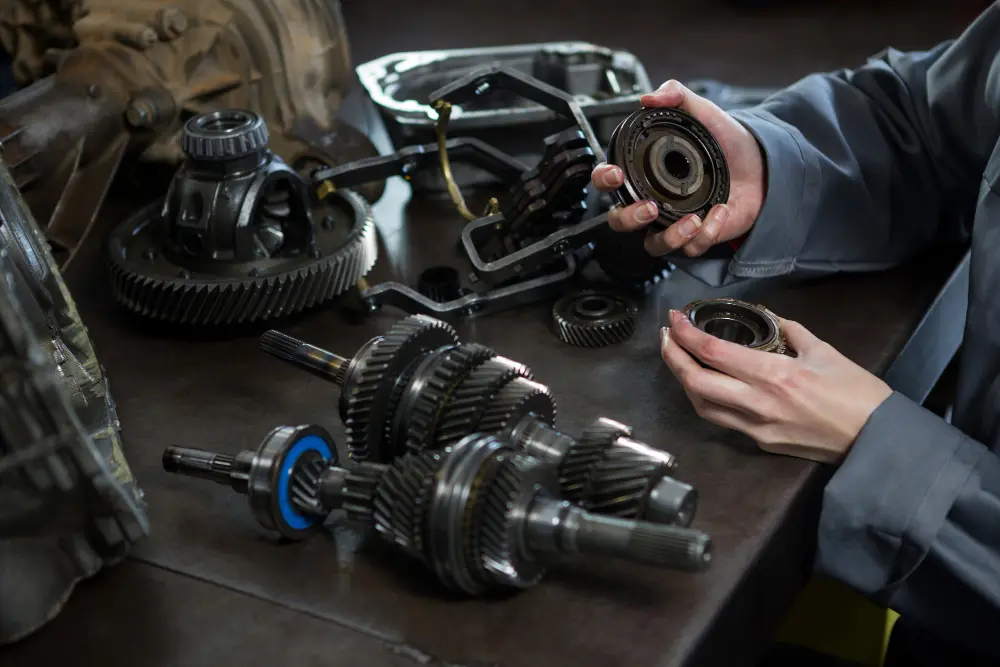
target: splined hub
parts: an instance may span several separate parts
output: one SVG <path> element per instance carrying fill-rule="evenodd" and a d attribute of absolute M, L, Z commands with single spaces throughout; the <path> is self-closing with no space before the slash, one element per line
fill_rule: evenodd
<path fill-rule="evenodd" d="M 705 126 L 688 113 L 678 109 L 648 108 L 631 113 L 613 132 L 608 151 L 608 163 L 618 165 L 624 173 L 624 184 L 614 193 L 618 204 L 627 205 L 646 200 L 656 202 L 660 214 L 654 224 L 665 227 L 688 214 L 696 214 L 703 218 L 713 206 L 729 201 L 730 175 L 722 147 Z"/>
<path fill-rule="evenodd" d="M 782 354 L 789 353 L 778 317 L 763 306 L 731 298 L 717 298 L 695 301 L 685 306 L 684 313 L 691 323 L 699 329 L 716 337 L 751 349 Z"/>
<path fill-rule="evenodd" d="M 109 243 L 112 286 L 116 300 L 132 312 L 157 320 L 197 326 L 239 324 L 285 316 L 318 305 L 349 289 L 372 268 L 377 256 L 377 242 L 370 207 L 360 196 L 348 191 L 338 192 L 321 201 L 312 197 L 302 177 L 267 149 L 267 129 L 260 117 L 250 111 L 228 110 L 197 116 L 186 123 L 182 142 L 187 158 L 174 176 L 166 197 L 136 213 L 112 232 Z"/>
<path fill-rule="evenodd" d="M 587 290 L 563 296 L 554 306 L 552 313 L 554 327 L 559 339 L 574 346 L 596 348 L 608 346 L 628 339 L 635 332 L 637 308 L 635 302 L 623 295 L 607 290 Z"/>

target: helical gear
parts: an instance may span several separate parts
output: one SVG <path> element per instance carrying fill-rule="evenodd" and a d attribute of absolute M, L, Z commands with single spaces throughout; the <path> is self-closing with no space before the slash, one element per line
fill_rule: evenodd
<path fill-rule="evenodd" d="M 483 433 L 500 433 L 514 426 L 525 416 L 532 414 L 545 423 L 554 423 L 556 414 L 556 406 L 550 390 L 544 385 L 522 378 L 515 378 L 501 389 L 495 396 L 486 410 L 476 430 Z"/>
<path fill-rule="evenodd" d="M 612 446 L 606 449 L 600 461 L 594 465 L 582 494 L 581 505 L 586 509 L 597 514 L 627 518 L 635 518 L 643 505 L 652 485 L 668 472 L 668 467 L 662 462 L 627 448 Z"/>
<path fill-rule="evenodd" d="M 342 506 L 350 519 L 368 525 L 374 521 L 375 505 L 379 482 L 387 470 L 384 465 L 367 462 L 360 462 L 347 469 L 343 493 Z"/>
<path fill-rule="evenodd" d="M 393 463 L 380 478 L 374 504 L 374 517 L 376 529 L 386 539 L 414 556 L 423 559 L 424 529 L 428 504 L 428 496 L 432 489 L 436 473 L 444 463 L 445 457 L 439 452 L 430 451 L 419 454 L 407 455 Z"/>
<path fill-rule="evenodd" d="M 375 455 L 377 462 L 388 462 L 393 456 L 385 440 L 385 422 L 389 416 L 386 412 L 396 377 L 425 353 L 433 349 L 458 344 L 458 337 L 453 328 L 441 321 L 422 315 L 412 315 L 400 321 L 370 347 L 365 358 L 360 360 L 357 374 L 344 386 L 345 422 L 347 433 L 347 447 L 353 460 L 364 461 Z"/>
<path fill-rule="evenodd" d="M 635 332 L 637 307 L 631 299 L 621 294 L 607 290 L 585 290 L 562 297 L 554 306 L 552 312 L 553 323 L 557 336 L 565 343 L 579 347 L 594 348 L 604 347 L 627 340 Z"/>
<path fill-rule="evenodd" d="M 581 502 L 588 490 L 588 483 L 595 467 L 602 459 L 607 451 L 619 437 L 631 437 L 632 429 L 625 425 L 606 418 L 600 418 L 586 428 L 570 449 L 559 467 L 559 477 L 560 487 L 565 498 L 573 502 Z"/>
<path fill-rule="evenodd" d="M 532 381 L 534 376 L 527 367 L 504 357 L 497 356 L 481 364 L 463 379 L 452 394 L 452 398 L 444 408 L 436 434 L 436 446 L 442 447 L 455 443 L 470 433 L 477 431 L 483 416 L 497 392 L 514 379 L 521 378 Z"/>
<path fill-rule="evenodd" d="M 296 466 L 290 478 L 290 497 L 292 502 L 300 512 L 310 515 L 318 515 L 323 513 L 318 492 L 318 484 L 321 473 L 327 465 L 327 461 L 319 457 L 315 457 Z"/>
<path fill-rule="evenodd" d="M 435 433 L 441 417 L 444 406 L 449 403 L 455 389 L 462 380 L 474 369 L 484 362 L 496 356 L 495 352 L 487 347 L 473 343 L 459 345 L 443 353 L 442 357 L 434 366 L 416 398 L 408 415 L 407 427 L 405 433 L 405 451 L 418 452 L 433 444 Z"/>
<path fill-rule="evenodd" d="M 520 496 L 525 490 L 523 481 L 531 467 L 538 463 L 520 453 L 506 457 L 500 461 L 484 499 L 478 533 L 480 568 L 491 577 L 520 588 L 527 588 L 536 584 L 542 577 L 544 571 L 538 570 L 531 573 L 530 577 L 525 577 L 514 564 L 516 544 L 512 543 L 509 518 Z"/>

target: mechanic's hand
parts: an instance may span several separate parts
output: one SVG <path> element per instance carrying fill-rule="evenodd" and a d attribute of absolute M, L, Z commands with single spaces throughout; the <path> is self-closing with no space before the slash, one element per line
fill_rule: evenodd
<path fill-rule="evenodd" d="M 697 215 L 684 216 L 665 230 L 646 236 L 646 249 L 652 256 L 660 256 L 682 248 L 689 257 L 699 256 L 718 243 L 738 238 L 747 233 L 759 214 L 765 194 L 765 166 L 759 145 L 751 133 L 741 124 L 712 102 L 696 94 L 677 81 L 671 80 L 652 93 L 643 96 L 640 103 L 645 107 L 677 107 L 691 114 L 711 132 L 721 145 L 729 166 L 731 182 L 729 202 L 714 207 L 703 222 Z M 645 227 L 658 216 L 656 204 L 649 202 L 638 202 L 623 208 L 613 208 L 609 213 L 609 225 L 617 231 L 631 231 Z M 592 175 L 593 184 L 600 190 L 611 191 L 623 185 L 623 173 L 619 167 L 602 163 L 595 168 Z"/>
<path fill-rule="evenodd" d="M 700 416 L 722 426 L 740 431 L 755 439 L 763 450 L 823 462 L 837 462 L 847 453 L 871 414 L 893 392 L 883 381 L 852 362 L 797 323 L 782 319 L 781 324 L 789 346 L 798 354 L 797 358 L 754 350 L 714 337 L 696 328 L 678 311 L 670 311 L 670 328 L 661 330 L 661 351 L 663 359 L 680 381 Z M 707 369 L 697 363 L 696 358 L 715 369 Z"/>

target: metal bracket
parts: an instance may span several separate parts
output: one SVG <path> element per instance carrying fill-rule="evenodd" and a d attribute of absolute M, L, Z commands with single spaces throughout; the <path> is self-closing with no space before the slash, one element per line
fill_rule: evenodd
<path fill-rule="evenodd" d="M 460 298 L 445 302 L 436 302 L 408 286 L 395 282 L 382 283 L 364 291 L 361 296 L 373 311 L 385 306 L 391 306 L 412 314 L 425 314 L 435 316 L 460 315 L 464 317 L 471 317 L 493 313 L 531 303 L 553 296 L 560 292 L 561 285 L 575 275 L 578 265 L 575 257 L 568 254 L 565 258 L 565 267 L 559 271 L 539 276 L 517 283 L 480 292 L 471 292 Z"/>

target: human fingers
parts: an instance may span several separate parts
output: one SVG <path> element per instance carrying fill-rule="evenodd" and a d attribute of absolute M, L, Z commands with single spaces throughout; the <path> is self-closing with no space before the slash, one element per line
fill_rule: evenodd
<path fill-rule="evenodd" d="M 695 93 L 678 81 L 674 80 L 668 80 L 657 90 L 642 96 L 639 101 L 644 107 L 663 108 L 678 108 L 689 113 L 704 124 L 711 131 L 720 122 L 728 118 L 726 112 L 709 100 Z"/>
<path fill-rule="evenodd" d="M 633 231 L 643 228 L 657 218 L 659 212 L 655 203 L 648 201 L 634 203 L 625 207 L 615 206 L 608 212 L 608 223 L 614 231 L 625 232 Z"/>
<path fill-rule="evenodd" d="M 718 204 L 710 210 L 698 232 L 684 247 L 685 254 L 692 257 L 700 256 L 720 241 L 720 237 L 730 216 L 730 207 L 725 204 Z"/>
<path fill-rule="evenodd" d="M 702 221 L 697 215 L 691 214 L 670 225 L 667 229 L 649 234 L 645 239 L 644 244 L 647 253 L 655 257 L 663 256 L 684 246 L 695 237 L 702 226 Z"/>
<path fill-rule="evenodd" d="M 760 411 L 759 398 L 748 384 L 735 378 L 702 366 L 682 347 L 671 340 L 671 330 L 661 329 L 661 357 L 693 400 L 705 400 L 732 408 L 749 415 L 755 415 Z"/>
<path fill-rule="evenodd" d="M 794 321 L 779 318 L 779 324 L 781 329 L 790 348 L 798 354 L 805 354 L 822 343 L 822 341 L 802 325 Z"/>
<path fill-rule="evenodd" d="M 672 310 L 669 315 L 671 326 L 671 337 L 695 357 L 717 371 L 741 380 L 752 385 L 766 385 L 772 378 L 787 375 L 787 364 L 795 362 L 792 358 L 751 349 L 713 336 L 700 330 L 692 324 L 680 312 Z"/>
<path fill-rule="evenodd" d="M 612 191 L 622 186 L 624 182 L 624 174 L 619 166 L 602 163 L 596 166 L 592 172 L 592 183 L 598 190 L 605 191 Z"/>

